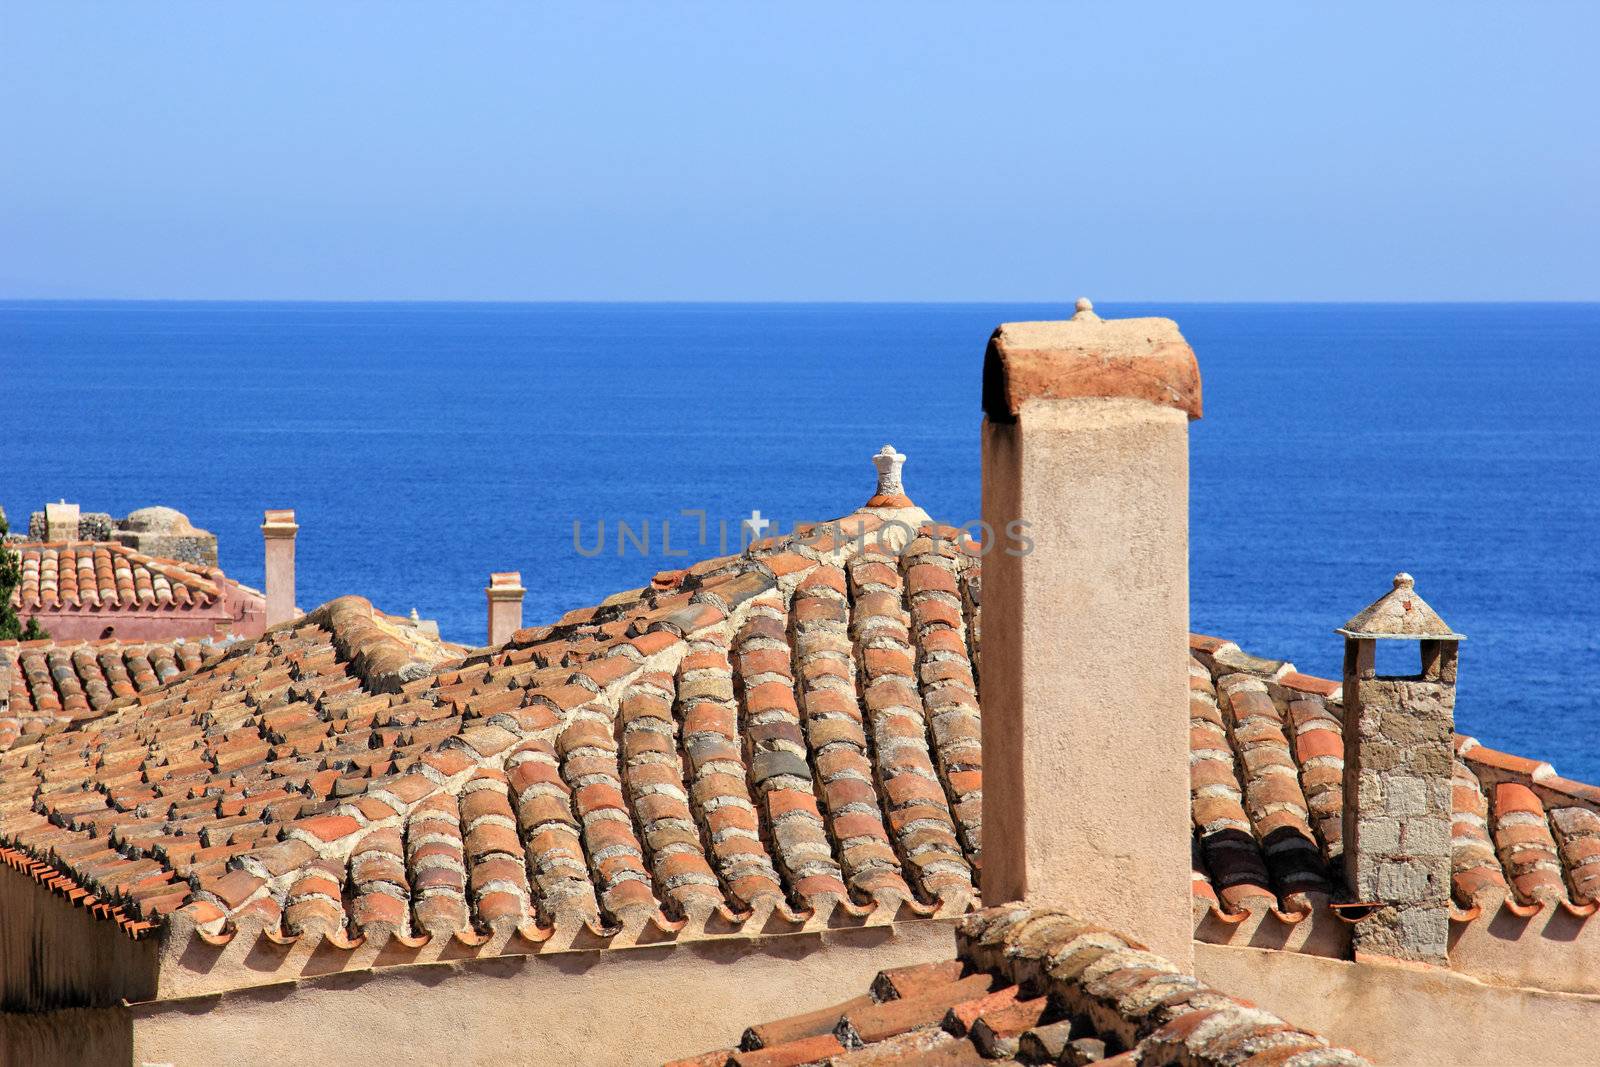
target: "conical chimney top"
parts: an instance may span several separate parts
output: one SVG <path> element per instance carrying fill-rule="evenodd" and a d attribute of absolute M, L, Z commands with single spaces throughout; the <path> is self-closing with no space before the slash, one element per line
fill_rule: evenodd
<path fill-rule="evenodd" d="M 1457 633 L 1416 593 L 1412 576 L 1403 571 L 1395 576 L 1392 590 L 1352 618 L 1336 632 L 1348 638 L 1367 639 L 1431 640 L 1464 640 L 1465 636 Z"/>

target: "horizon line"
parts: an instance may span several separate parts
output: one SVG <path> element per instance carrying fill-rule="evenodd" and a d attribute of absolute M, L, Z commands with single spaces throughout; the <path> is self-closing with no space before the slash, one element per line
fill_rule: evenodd
<path fill-rule="evenodd" d="M 1026 298 L 942 300 L 934 299 L 699 299 L 503 298 L 315 298 L 287 297 L 12 297 L 0 295 L 0 305 L 29 304 L 122 304 L 399 305 L 634 306 L 641 305 L 714 306 L 961 306 L 1061 304 L 1070 308 L 1078 298 Z M 1600 298 L 1538 298 L 1493 300 L 1460 298 L 1415 299 L 1166 299 L 1150 298 L 1094 299 L 1097 305 L 1251 305 L 1380 306 L 1449 305 L 1471 306 L 1582 305 L 1600 304 Z"/>

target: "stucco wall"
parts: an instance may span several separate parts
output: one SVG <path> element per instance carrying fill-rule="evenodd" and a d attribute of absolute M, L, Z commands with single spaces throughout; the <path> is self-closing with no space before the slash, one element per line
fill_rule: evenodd
<path fill-rule="evenodd" d="M 1580 917 L 1560 908 L 1549 908 L 1532 917 L 1519 917 L 1504 909 L 1482 916 L 1469 923 L 1451 923 L 1449 953 L 1450 969 L 1493 985 L 1536 988 L 1549 991 L 1600 994 L 1600 917 Z M 1285 950 L 1343 959 L 1351 959 L 1350 925 L 1337 920 L 1331 911 L 1319 908 L 1308 920 L 1290 926 L 1268 912 L 1258 912 L 1239 924 L 1225 923 L 1206 913 L 1195 926 L 1195 940 L 1219 945 Z"/>
<path fill-rule="evenodd" d="M 1190 808 L 1188 789 L 1188 418 L 1178 410 L 1135 399 L 1027 400 L 1016 423 L 983 423 L 984 518 L 1002 541 L 984 560 L 982 705 L 985 772 L 983 896 L 990 904 L 1020 899 L 1052 902 L 1130 934 L 1181 965 L 1191 959 Z M 1008 555 L 1001 533 L 1015 519 L 1027 520 L 1035 548 L 1026 555 Z"/>
<path fill-rule="evenodd" d="M 228 993 L 133 1006 L 134 1062 L 171 1064 L 175 1067 L 278 1065 L 285 1063 L 368 1064 L 646 1064 L 735 1044 L 746 1025 L 820 1007 L 863 993 L 878 969 L 954 956 L 952 924 L 928 921 L 882 927 L 761 939 L 705 941 L 667 947 L 522 956 L 334 975 Z"/>
<path fill-rule="evenodd" d="M 1597 1060 L 1596 1034 L 1600 1032 L 1600 997 L 1491 986 L 1454 972 L 1433 968 L 1364 964 L 1292 952 L 1196 944 L 1196 969 L 1201 980 L 1256 1003 L 1301 1027 L 1310 1028 L 1337 1045 L 1345 1045 L 1388 1067 L 1476 1067 L 1593 1065 Z"/>

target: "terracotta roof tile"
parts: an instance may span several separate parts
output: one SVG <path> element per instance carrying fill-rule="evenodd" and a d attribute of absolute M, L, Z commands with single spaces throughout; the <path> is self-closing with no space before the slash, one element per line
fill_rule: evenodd
<path fill-rule="evenodd" d="M 1191 636 L 1191 779 L 1197 846 L 1194 886 L 1197 914 L 1210 912 L 1230 921 L 1268 909 L 1292 920 L 1342 894 L 1343 712 L 1339 684 L 1300 674 L 1287 663 L 1250 656 L 1229 642 Z M 1600 789 L 1559 777 L 1548 763 L 1487 749 L 1473 738 L 1457 735 L 1453 784 L 1452 885 L 1458 920 L 1489 919 L 1503 906 L 1522 916 L 1559 904 L 1583 919 L 1592 912 L 1600 884 L 1589 841 L 1600 825 Z"/>
<path fill-rule="evenodd" d="M 145 922 L 189 904 L 213 932 L 248 918 L 285 923 L 278 936 L 324 936 L 339 945 L 380 931 L 415 944 L 434 936 L 477 944 L 490 937 L 691 937 L 825 926 L 836 911 L 869 922 L 971 909 L 981 868 L 982 751 L 976 676 L 980 637 L 981 563 L 952 532 L 925 525 L 887 549 L 870 536 L 821 545 L 795 535 L 685 571 L 485 650 L 453 649 L 348 597 L 198 664 L 188 646 L 9 646 L 8 696 L 53 702 L 52 719 L 81 718 L 0 754 L 0 844 Z M 1271 910 L 1292 921 L 1340 894 L 1343 743 L 1338 687 L 1214 638 L 1192 638 L 1191 767 L 1196 912 L 1233 919 Z M 1600 881 L 1600 792 L 1461 738 L 1456 769 L 1455 897 L 1460 908 L 1588 906 Z M 999 1017 L 987 1037 L 1001 1049 L 1022 1038 Z"/>
<path fill-rule="evenodd" d="M 112 542 L 22 542 L 14 547 L 20 559 L 21 578 L 12 603 L 25 614 L 70 612 L 103 613 L 110 622 L 121 613 L 180 612 L 213 608 L 230 593 L 248 598 L 258 610 L 265 610 L 261 596 L 226 578 L 218 568 L 147 555 L 123 544 Z"/>
<path fill-rule="evenodd" d="M 1300 1063 L 1330 1067 L 1356 1066 L 1367 1061 L 1277 1017 L 1209 987 L 1131 941 L 1050 909 L 1014 906 L 975 913 L 960 923 L 956 959 L 880 973 L 868 993 L 816 1011 L 746 1028 L 736 1050 L 713 1052 L 678 1064 L 767 1062 L 859 1065 L 1116 1062 L 1181 1063 L 1210 1067 L 1243 1063 Z"/>
<path fill-rule="evenodd" d="M 221 655 L 221 649 L 207 641 L 179 640 L 169 643 L 124 643 L 111 640 L 45 642 L 0 641 L 0 750 L 11 746 L 21 737 L 32 737 L 57 730 L 74 720 L 105 712 L 199 667 L 204 660 Z"/>

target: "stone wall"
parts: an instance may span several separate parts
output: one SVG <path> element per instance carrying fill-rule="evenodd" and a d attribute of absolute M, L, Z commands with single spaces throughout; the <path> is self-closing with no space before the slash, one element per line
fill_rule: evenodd
<path fill-rule="evenodd" d="M 81 513 L 74 539 L 82 541 L 115 541 L 144 554 L 206 566 L 216 566 L 218 559 L 217 538 L 213 533 L 194 527 L 183 513 L 164 507 L 140 508 L 121 520 L 107 513 Z M 30 513 L 27 540 L 50 541 L 46 513 L 42 510 Z"/>
<path fill-rule="evenodd" d="M 1453 725 L 1454 685 L 1423 679 L 1360 677 L 1347 693 L 1346 756 L 1345 857 L 1347 878 L 1357 902 L 1379 905 L 1357 922 L 1354 941 L 1355 952 L 1447 966 L 1451 865 Z"/>

